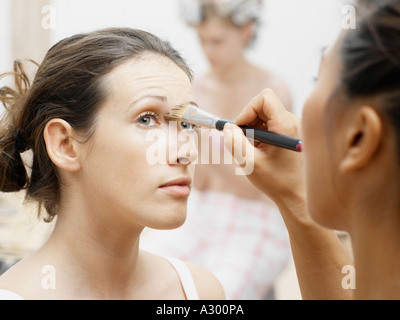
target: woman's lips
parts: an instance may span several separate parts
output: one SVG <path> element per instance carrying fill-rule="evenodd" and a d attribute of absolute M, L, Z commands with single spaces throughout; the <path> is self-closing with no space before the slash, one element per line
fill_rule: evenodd
<path fill-rule="evenodd" d="M 164 184 L 159 187 L 162 191 L 174 196 L 182 197 L 186 197 L 189 196 L 191 189 L 191 185 L 192 179 L 188 178 L 178 178 L 180 179 L 175 179 L 168 182 Z"/>

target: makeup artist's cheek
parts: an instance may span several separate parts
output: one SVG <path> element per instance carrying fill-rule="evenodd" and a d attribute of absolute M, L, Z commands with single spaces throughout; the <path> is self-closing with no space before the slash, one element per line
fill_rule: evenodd
<path fill-rule="evenodd" d="M 309 134 L 310 128 L 312 124 L 309 118 L 311 116 L 312 118 L 312 96 L 310 96 L 305 103 L 303 108 L 302 115 L 302 135 L 304 146 L 306 149 L 307 142 L 309 139 Z"/>
<path fill-rule="evenodd" d="M 325 91 L 321 87 L 317 85 L 313 91 L 306 100 L 304 105 L 302 113 L 302 126 L 304 147 L 306 148 L 309 141 L 314 139 L 317 136 L 322 133 L 322 117 L 323 111 L 326 101 L 325 95 Z"/>

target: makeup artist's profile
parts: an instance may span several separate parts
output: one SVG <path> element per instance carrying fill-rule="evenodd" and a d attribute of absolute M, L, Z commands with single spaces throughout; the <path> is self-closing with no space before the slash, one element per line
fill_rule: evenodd
<path fill-rule="evenodd" d="M 359 1 L 356 8 L 357 16 L 357 28 L 341 31 L 337 40 L 323 54 L 315 88 L 303 106 L 302 120 L 285 109 L 277 96 L 272 90 L 266 89 L 251 101 L 236 120 L 239 125 L 249 124 L 268 127 L 271 131 L 292 136 L 301 135 L 303 144 L 302 153 L 291 152 L 265 144 L 256 144 L 254 152 L 255 164 L 253 173 L 247 177 L 277 204 L 288 228 L 296 271 L 303 299 L 400 299 L 400 223 L 400 46 L 400 2 L 396 0 Z M 234 138 L 225 140 L 229 150 L 231 144 L 238 145 L 244 143 L 251 147 L 241 130 L 232 125 L 226 125 L 235 131 Z M 334 230 L 343 230 L 351 236 L 351 251 L 344 249 Z"/>
<path fill-rule="evenodd" d="M 19 261 L 0 277 L 0 299 L 77 299 L 81 300 L 108 299 L 166 300 L 197 299 L 224 299 L 224 291 L 217 278 L 203 267 L 171 257 L 161 256 L 139 249 L 139 239 L 144 228 L 167 229 L 177 228 L 185 222 L 187 200 L 191 190 L 194 166 L 195 152 L 179 154 L 179 141 L 173 142 L 178 153 L 163 164 L 150 165 L 146 160 L 146 148 L 152 143 L 145 138 L 152 129 L 166 129 L 169 124 L 163 117 L 175 106 L 193 100 L 192 73 L 185 61 L 170 44 L 145 31 L 126 28 L 110 28 L 72 36 L 57 43 L 48 51 L 31 84 L 21 61 L 15 61 L 14 68 L 15 88 L 3 87 L 0 91 L 0 98 L 7 110 L 1 121 L 0 146 L 0 190 L 5 193 L 26 190 L 26 200 L 38 202 L 42 219 L 55 224 L 50 237 L 37 251 Z M 179 123 L 178 131 L 191 130 L 191 124 Z M 22 156 L 30 152 L 31 157 Z"/>

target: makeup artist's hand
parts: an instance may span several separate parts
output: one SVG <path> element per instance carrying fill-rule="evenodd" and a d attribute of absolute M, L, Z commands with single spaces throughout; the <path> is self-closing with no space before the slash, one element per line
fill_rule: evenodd
<path fill-rule="evenodd" d="M 312 220 L 306 209 L 302 159 L 301 153 L 261 143 L 255 143 L 253 147 L 240 128 L 232 125 L 225 125 L 224 131 L 225 145 L 229 151 L 233 149 L 234 158 L 240 163 L 240 155 L 235 155 L 235 150 L 245 150 L 251 162 L 251 155 L 254 150 L 254 170 L 248 177 L 251 182 L 273 200 L 277 205 L 287 228 L 290 239 L 291 248 L 296 268 L 296 272 L 303 299 L 345 299 L 352 298 L 352 290 L 343 290 L 339 285 L 344 277 L 341 271 L 341 266 L 352 265 L 353 261 L 340 242 L 335 232 L 326 228 L 322 227 Z M 250 125 L 278 133 L 294 137 L 301 138 L 300 119 L 285 109 L 276 94 L 268 89 L 263 91 L 248 104 L 237 119 L 236 124 L 241 125 Z"/>
<path fill-rule="evenodd" d="M 242 162 L 239 157 L 244 158 L 240 152 L 239 156 L 234 150 L 243 150 L 243 154 L 246 153 L 246 161 L 254 161 L 254 168 L 253 172 L 247 175 L 249 179 L 255 186 L 261 190 L 279 206 L 291 207 L 304 202 L 304 185 L 302 167 L 302 158 L 301 153 L 262 143 L 254 142 L 254 148 L 251 142 L 245 137 L 241 129 L 233 125 L 226 125 L 224 130 L 225 140 L 225 145 L 233 154 L 238 163 Z M 257 96 L 251 100 L 238 117 L 236 121 L 237 125 L 249 125 L 289 136 L 300 138 L 300 118 L 288 111 L 283 105 L 275 93 L 270 89 L 265 89 Z M 245 163 L 240 166 L 244 167 Z"/>

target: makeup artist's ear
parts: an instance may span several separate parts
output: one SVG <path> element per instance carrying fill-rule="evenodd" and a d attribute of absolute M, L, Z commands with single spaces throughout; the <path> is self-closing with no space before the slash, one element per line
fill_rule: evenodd
<path fill-rule="evenodd" d="M 69 172 L 74 172 L 80 169 L 81 165 L 77 156 L 76 149 L 76 144 L 77 144 L 75 131 L 69 123 L 61 119 L 56 118 L 49 121 L 45 127 L 44 132 L 44 138 L 48 154 L 52 162 L 58 167 Z"/>
<path fill-rule="evenodd" d="M 367 106 L 363 106 L 358 109 L 353 116 L 351 125 L 348 126 L 345 138 L 346 140 L 345 153 L 340 164 L 340 170 L 344 173 L 358 170 L 367 165 L 377 152 L 378 152 L 380 144 L 382 140 L 382 119 L 373 107 Z"/>

